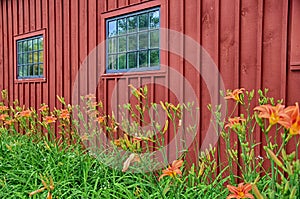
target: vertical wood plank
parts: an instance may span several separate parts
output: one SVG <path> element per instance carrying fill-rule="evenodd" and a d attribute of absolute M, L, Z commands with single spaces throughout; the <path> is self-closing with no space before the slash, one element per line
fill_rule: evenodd
<path fill-rule="evenodd" d="M 289 5 L 288 0 L 284 0 L 283 2 L 282 0 L 282 14 L 281 33 L 281 42 L 280 40 L 281 46 L 281 66 L 280 75 L 281 73 L 280 81 L 281 85 L 280 92 L 280 98 L 284 100 L 285 103 L 286 101 L 286 97 L 287 77 L 287 41 L 288 23 L 288 19 Z"/>
<path fill-rule="evenodd" d="M 55 73 L 56 91 L 56 95 L 61 96 L 63 96 L 63 86 L 64 82 L 63 65 L 63 38 L 64 28 L 62 20 L 62 14 L 63 16 L 62 9 L 62 0 L 56 0 L 55 3 L 55 18 L 56 16 L 55 23 L 55 56 L 56 54 L 55 61 L 56 59 L 55 68 L 56 68 Z M 56 100 L 54 101 L 58 102 L 54 105 L 58 108 L 61 108 L 61 103 L 60 103 Z"/>
<path fill-rule="evenodd" d="M 3 71 L 5 66 L 4 63 L 4 45 L 3 45 L 1 49 L 0 47 L 0 75 L 1 79 L 0 82 L 0 89 L 3 90 L 4 88 L 4 84 Z M 3 37 L 4 39 L 3 25 L 4 21 L 3 23 L 4 14 L 3 9 L 2 3 L 3 5 L 3 1 L 0 1 L 0 43 L 3 44 L 4 44 L 4 42 Z"/>
<path fill-rule="evenodd" d="M 71 42 L 70 46 L 71 52 L 71 82 L 72 86 L 75 80 L 77 74 L 78 66 L 79 68 L 78 59 L 79 55 L 78 51 L 79 47 L 79 33 L 78 35 L 79 29 L 79 12 L 78 14 L 79 9 L 78 0 L 74 0 L 76 1 L 70 1 L 71 7 L 71 12 L 70 16 L 71 20 Z M 74 88 L 72 87 L 72 93 Z"/>
<path fill-rule="evenodd" d="M 78 69 L 80 69 L 80 82 L 79 88 L 80 90 L 80 95 L 87 94 L 87 88 L 88 72 L 86 67 L 84 67 L 82 68 L 86 70 L 81 70 L 80 67 L 86 65 L 87 50 L 88 40 L 88 33 L 87 35 L 88 27 L 88 19 L 87 17 L 88 9 L 87 5 L 88 6 L 86 1 L 79 1 L 79 28 L 79 62 Z"/>
<path fill-rule="evenodd" d="M 89 56 L 88 63 L 88 81 L 90 85 L 97 85 L 98 81 L 97 80 L 98 73 L 97 75 L 97 62 L 95 54 L 95 50 L 97 38 L 96 39 L 97 32 L 95 31 L 97 26 L 97 9 L 96 11 L 97 5 L 97 1 L 95 0 L 89 0 L 88 5 L 88 49 L 87 51 Z M 88 87 L 88 93 L 95 93 L 96 91 L 91 89 L 93 88 L 92 87 Z"/>
<path fill-rule="evenodd" d="M 70 32 L 71 26 L 71 22 L 70 24 L 71 19 L 70 15 L 71 11 L 70 4 L 70 0 L 64 0 L 63 3 L 63 32 L 62 30 L 63 36 L 63 55 L 62 59 L 63 64 L 62 71 L 63 79 L 67 80 L 63 82 L 63 95 L 65 98 L 67 104 L 71 103 L 71 81 L 72 83 L 71 74 L 71 54 L 70 49 L 71 41 L 70 43 L 71 34 L 71 30 Z"/>
<path fill-rule="evenodd" d="M 56 18 L 53 16 L 56 16 L 55 1 L 49 1 L 48 4 L 49 8 L 48 17 L 48 24 L 49 22 L 48 31 L 48 53 L 49 57 L 48 68 L 48 88 L 49 92 L 48 101 L 49 106 L 51 109 L 55 106 L 56 98 L 56 50 L 56 38 L 55 34 L 56 32 L 56 28 L 55 23 L 56 25 Z"/>
<path fill-rule="evenodd" d="M 8 43 L 9 39 L 8 22 L 8 16 L 7 1 L 3 1 L 2 5 L 3 21 L 3 27 L 2 25 L 3 31 L 3 49 L 9 49 Z M 3 75 L 2 79 L 3 83 L 3 89 L 8 90 L 8 76 L 9 56 L 9 50 L 4 50 L 3 57 L 3 65 L 6 66 L 6 71 L 3 67 L 2 75 Z"/>
<path fill-rule="evenodd" d="M 32 31 L 36 30 L 36 10 L 37 12 L 36 6 L 36 2 L 35 0 L 31 0 L 29 1 L 30 9 L 29 7 L 30 11 L 30 15 L 29 13 L 30 17 L 29 15 L 30 19 L 30 31 Z"/>
<path fill-rule="evenodd" d="M 8 53 L 9 53 L 8 62 L 8 70 L 5 70 L 8 72 L 7 79 L 8 87 L 7 85 L 8 93 L 8 98 L 11 103 L 13 101 L 14 91 L 14 81 L 13 83 L 14 77 L 14 54 L 13 56 L 14 51 L 13 50 L 9 50 Z M 9 34 L 8 41 L 8 49 L 14 49 L 13 38 L 13 27 L 14 29 L 13 20 L 14 22 L 13 8 L 12 1 L 8 1 L 7 3 L 7 7 L 8 11 L 7 10 L 8 18 L 8 36 Z"/>

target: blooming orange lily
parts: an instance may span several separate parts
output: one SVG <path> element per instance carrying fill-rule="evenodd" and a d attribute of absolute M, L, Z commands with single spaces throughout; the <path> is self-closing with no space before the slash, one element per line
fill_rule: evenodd
<path fill-rule="evenodd" d="M 58 119 L 53 116 L 46 116 L 44 119 L 45 123 L 48 124 L 53 123 Z"/>
<path fill-rule="evenodd" d="M 232 99 L 236 101 L 237 102 L 243 103 L 242 102 L 240 97 L 240 93 L 241 94 L 246 90 L 243 88 L 239 88 L 241 89 L 236 89 L 232 91 L 228 91 L 225 97 L 223 98 L 226 99 Z"/>
<path fill-rule="evenodd" d="M 6 120 L 5 119 L 4 124 L 10 126 L 14 123 L 14 120 L 12 119 L 8 119 L 10 120 Z"/>
<path fill-rule="evenodd" d="M 292 135 L 300 135 L 300 119 L 299 106 L 297 102 L 295 106 L 290 106 L 285 109 L 286 114 L 289 115 L 289 116 L 291 120 L 291 125 L 289 129 L 289 133 Z"/>
<path fill-rule="evenodd" d="M 10 109 L 6 106 L 1 105 L 0 107 L 0 111 L 8 111 Z"/>
<path fill-rule="evenodd" d="M 181 172 L 180 168 L 183 164 L 183 160 L 175 160 L 171 163 L 173 164 L 167 168 L 162 171 L 163 173 L 159 178 L 158 180 L 161 181 L 159 180 L 165 176 L 170 176 L 174 178 L 177 174 L 180 175 L 183 173 Z"/>
<path fill-rule="evenodd" d="M 39 110 L 42 112 L 46 111 L 48 109 L 48 105 L 43 105 Z"/>
<path fill-rule="evenodd" d="M 5 114 L 1 114 L 0 116 L 0 120 L 5 121 L 7 117 L 8 119 L 9 115 Z"/>
<path fill-rule="evenodd" d="M 229 123 L 225 125 L 225 129 L 229 127 L 230 128 L 232 128 L 236 125 L 241 123 L 239 122 L 243 122 L 247 121 L 243 118 L 237 117 L 233 117 L 235 118 L 230 118 L 228 119 Z"/>
<path fill-rule="evenodd" d="M 62 111 L 61 109 L 61 113 L 59 117 L 61 119 L 69 119 L 70 117 L 69 111 L 67 109 L 63 109 Z"/>
<path fill-rule="evenodd" d="M 29 118 L 31 116 L 32 112 L 32 111 L 28 109 L 28 110 L 21 111 L 19 115 L 21 116 L 19 117 L 24 117 Z"/>
<path fill-rule="evenodd" d="M 98 116 L 100 117 L 97 117 L 95 121 L 96 121 L 100 124 L 103 124 L 104 120 L 104 117 L 102 116 Z"/>
<path fill-rule="evenodd" d="M 258 117 L 262 118 L 269 119 L 269 121 L 270 125 L 279 124 L 285 127 L 286 128 L 290 128 L 291 124 L 290 118 L 284 109 L 284 105 L 278 104 L 275 106 L 273 106 L 269 104 L 265 105 L 263 105 L 255 107 L 254 110 L 258 111 L 260 112 L 258 116 Z"/>
<path fill-rule="evenodd" d="M 244 183 L 240 183 L 239 185 L 238 183 L 238 187 L 235 187 L 231 185 L 227 185 L 228 190 L 232 193 L 226 197 L 228 198 L 225 199 L 228 199 L 233 198 L 240 199 L 247 198 L 254 199 L 254 196 L 252 194 L 248 193 L 252 188 L 252 185 L 250 184 L 245 184 L 244 186 Z"/>

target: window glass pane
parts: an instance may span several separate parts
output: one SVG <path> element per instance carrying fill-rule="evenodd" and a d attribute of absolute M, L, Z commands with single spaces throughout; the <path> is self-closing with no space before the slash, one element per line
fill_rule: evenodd
<path fill-rule="evenodd" d="M 150 26 L 151 30 L 153 28 L 159 28 L 159 11 L 153 11 L 155 12 L 151 12 L 149 13 L 150 21 Z"/>
<path fill-rule="evenodd" d="M 33 42 L 33 49 L 34 51 L 38 50 L 38 39 L 34 39 Z"/>
<path fill-rule="evenodd" d="M 144 13 L 146 14 L 139 15 L 139 31 L 146 30 L 148 29 L 148 13 Z"/>
<path fill-rule="evenodd" d="M 108 36 L 111 37 L 116 35 L 117 30 L 116 27 L 117 29 L 116 25 L 116 21 L 110 21 L 108 24 Z"/>
<path fill-rule="evenodd" d="M 28 65 L 22 67 L 24 68 L 22 69 L 23 73 L 23 77 L 27 77 L 28 75 Z"/>
<path fill-rule="evenodd" d="M 129 34 L 131 32 L 136 32 L 137 30 L 137 17 L 135 16 L 131 16 L 133 17 L 128 17 L 128 30 Z"/>
<path fill-rule="evenodd" d="M 138 49 L 137 48 L 137 35 L 135 34 L 131 35 L 129 35 L 128 38 L 128 50 L 130 51 Z"/>
<path fill-rule="evenodd" d="M 139 54 L 139 67 L 147 67 L 148 65 L 148 51 L 140 51 Z"/>
<path fill-rule="evenodd" d="M 115 70 L 116 68 L 116 55 L 110 55 L 108 58 L 108 65 L 109 69 Z"/>
<path fill-rule="evenodd" d="M 144 33 L 140 33 L 139 36 L 139 49 L 147 49 L 148 47 L 148 32 L 142 32 Z"/>
<path fill-rule="evenodd" d="M 22 42 L 18 42 L 18 45 L 17 50 L 19 53 L 23 51 L 22 46 Z"/>
<path fill-rule="evenodd" d="M 136 68 L 137 66 L 137 59 L 136 52 L 131 52 L 133 53 L 129 53 L 127 54 L 128 64 L 128 68 Z"/>
<path fill-rule="evenodd" d="M 125 34 L 126 32 L 126 18 L 122 19 L 119 19 L 118 22 L 118 34 L 120 35 L 121 34 Z"/>
<path fill-rule="evenodd" d="M 159 46 L 159 30 L 154 30 L 156 31 L 151 31 L 150 34 L 150 48 L 158 48 Z"/>
<path fill-rule="evenodd" d="M 26 52 L 23 57 L 23 64 L 27 64 L 28 62 L 28 54 Z"/>
<path fill-rule="evenodd" d="M 118 57 L 118 69 L 126 69 L 126 54 L 119 54 Z"/>
<path fill-rule="evenodd" d="M 33 65 L 33 75 L 35 76 L 39 76 L 39 68 L 38 64 L 34 64 L 36 65 Z"/>
<path fill-rule="evenodd" d="M 43 74 L 43 69 L 44 71 L 43 66 L 42 64 L 39 64 L 39 73 L 40 71 L 39 76 L 42 76 Z"/>
<path fill-rule="evenodd" d="M 33 63 L 33 53 L 29 53 L 28 56 L 28 63 Z"/>
<path fill-rule="evenodd" d="M 155 66 L 159 66 L 159 50 L 150 50 L 150 65 L 151 67 Z"/>
<path fill-rule="evenodd" d="M 27 41 L 24 41 L 23 44 L 23 49 L 22 47 L 23 51 L 24 52 L 25 52 L 29 50 L 28 48 L 28 44 Z"/>
<path fill-rule="evenodd" d="M 43 58 L 43 51 L 40 51 L 39 54 L 39 62 L 42 63 L 43 63 L 44 59 Z"/>
<path fill-rule="evenodd" d="M 116 38 L 112 38 L 108 40 L 109 42 L 109 51 L 107 52 L 111 53 L 115 53 L 117 48 L 117 41 L 116 43 L 117 39 Z"/>
<path fill-rule="evenodd" d="M 39 40 L 39 50 L 42 50 L 44 48 L 43 41 L 43 37 L 40 37 Z"/>
<path fill-rule="evenodd" d="M 22 77 L 23 75 L 22 66 L 18 66 L 18 77 Z"/>
<path fill-rule="evenodd" d="M 18 65 L 21 64 L 22 64 L 23 60 L 23 54 L 18 54 Z"/>
<path fill-rule="evenodd" d="M 126 36 L 123 36 L 118 38 L 119 39 L 118 42 L 119 47 L 118 48 L 118 52 L 126 52 L 127 46 L 126 48 L 127 39 L 126 41 Z"/>
<path fill-rule="evenodd" d="M 34 52 L 33 55 L 33 63 L 38 63 L 39 62 L 38 53 L 39 52 Z"/>
<path fill-rule="evenodd" d="M 32 51 L 33 50 L 32 41 L 33 40 L 29 40 L 28 43 L 28 51 Z"/>
<path fill-rule="evenodd" d="M 34 75 L 33 66 L 34 65 L 30 65 L 29 68 L 29 76 L 33 76 Z"/>

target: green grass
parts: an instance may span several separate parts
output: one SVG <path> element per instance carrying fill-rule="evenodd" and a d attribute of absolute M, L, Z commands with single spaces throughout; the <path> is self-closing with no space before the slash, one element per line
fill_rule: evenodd
<path fill-rule="evenodd" d="M 83 150 L 80 145 L 76 145 L 68 146 L 64 144 L 57 145 L 55 142 L 42 140 L 34 136 L 30 136 L 9 133 L 6 129 L 2 128 L 0 130 L 0 198 L 29 198 L 30 193 L 43 187 L 41 180 L 41 175 L 48 178 L 52 177 L 54 182 L 54 189 L 52 193 L 53 198 L 138 198 L 225 198 L 228 192 L 222 184 L 214 183 L 208 186 L 188 186 L 188 183 L 177 183 L 169 178 L 165 178 L 159 183 L 156 176 L 152 173 L 142 174 L 124 173 L 120 171 L 112 169 L 102 164 Z M 49 191 L 45 190 L 32 196 L 31 198 L 46 198 Z M 189 181 L 187 177 L 180 180 Z"/>

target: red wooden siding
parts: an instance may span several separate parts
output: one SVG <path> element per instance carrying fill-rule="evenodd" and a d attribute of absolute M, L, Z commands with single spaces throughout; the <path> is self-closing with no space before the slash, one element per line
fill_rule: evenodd
<path fill-rule="evenodd" d="M 284 0 L 280 1 L 270 0 L 160 0 L 0 0 L 0 89 L 8 89 L 10 100 L 19 99 L 20 103 L 36 107 L 43 102 L 48 104 L 52 107 L 59 106 L 55 95 L 64 96 L 67 103 L 71 103 L 73 84 L 80 66 L 92 50 L 105 39 L 105 18 L 136 10 L 157 5 L 161 6 L 161 23 L 162 27 L 178 31 L 189 36 L 202 45 L 209 53 L 218 67 L 227 89 L 243 87 L 247 89 L 270 88 L 270 94 L 277 99 L 283 98 L 288 105 L 300 100 L 300 72 L 299 68 L 300 58 L 300 4 L 298 0 Z M 87 79 L 93 82 L 100 80 L 97 92 L 99 99 L 103 100 L 108 112 L 116 105 L 126 101 L 130 95 L 127 85 L 132 84 L 136 86 L 149 82 L 155 83 L 149 86 L 151 99 L 157 102 L 166 100 L 173 102 L 178 101 L 168 88 L 177 88 L 180 92 L 179 98 L 187 98 L 183 83 L 172 79 L 168 70 L 139 73 L 132 73 L 124 75 L 101 74 L 100 62 L 104 62 L 101 56 L 96 60 L 87 60 L 89 67 L 79 78 L 82 83 Z M 14 82 L 14 36 L 35 31 L 45 29 L 47 37 L 47 71 L 46 82 Z M 161 62 L 166 65 L 171 66 L 185 76 L 189 80 L 199 99 L 200 111 L 200 134 L 197 139 L 202 142 L 209 124 L 210 114 L 205 106 L 211 101 L 206 84 L 187 61 L 176 55 L 162 52 Z M 111 101 L 111 93 L 117 82 L 121 82 L 117 95 L 115 101 Z M 183 40 L 179 42 L 187 54 L 188 48 Z M 88 92 L 92 92 L 90 85 L 82 84 Z M 258 132 L 256 139 L 261 141 L 261 136 Z M 175 135 L 168 134 L 170 140 Z M 97 61 L 96 67 L 92 64 Z"/>

